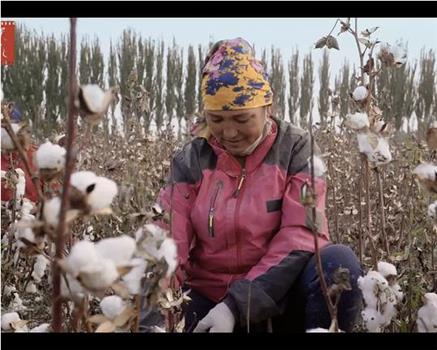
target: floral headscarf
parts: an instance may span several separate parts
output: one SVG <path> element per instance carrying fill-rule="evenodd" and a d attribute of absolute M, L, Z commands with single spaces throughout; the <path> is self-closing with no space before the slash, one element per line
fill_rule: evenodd
<path fill-rule="evenodd" d="M 261 62 L 255 59 L 252 47 L 243 38 L 235 38 L 237 39 L 220 41 L 214 45 L 205 61 L 206 62 L 202 71 L 203 76 L 201 87 L 204 109 L 213 111 L 222 110 L 236 110 L 254 108 L 272 104 L 272 100 L 273 94 L 268 79 Z"/>

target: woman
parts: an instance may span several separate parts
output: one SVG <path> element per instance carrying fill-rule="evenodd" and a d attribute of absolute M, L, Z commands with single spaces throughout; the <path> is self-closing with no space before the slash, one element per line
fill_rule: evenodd
<path fill-rule="evenodd" d="M 256 60 L 249 44 L 242 38 L 217 42 L 205 61 L 201 88 L 205 113 L 205 124 L 196 128 L 197 136 L 173 158 L 171 182 L 160 192 L 160 205 L 167 210 L 172 209 L 172 234 L 178 246 L 179 267 L 177 273 L 178 281 L 190 290 L 191 301 L 184 310 L 186 331 L 203 332 L 219 332 L 246 331 L 249 322 L 250 331 L 266 331 L 267 320 L 271 318 L 273 331 L 304 331 L 311 328 L 329 327 L 330 317 L 321 291 L 315 266 L 313 234 L 311 230 L 311 217 L 300 201 L 301 186 L 309 179 L 310 140 L 308 133 L 286 122 L 271 117 L 272 92 L 262 65 Z M 325 274 L 329 285 L 332 281 L 332 274 L 340 265 L 350 270 L 352 290 L 343 293 L 339 306 L 339 325 L 342 330 L 350 331 L 360 310 L 361 295 L 355 282 L 362 272 L 356 257 L 349 247 L 330 244 L 325 209 L 326 184 L 323 177 L 316 177 L 318 240 Z"/>

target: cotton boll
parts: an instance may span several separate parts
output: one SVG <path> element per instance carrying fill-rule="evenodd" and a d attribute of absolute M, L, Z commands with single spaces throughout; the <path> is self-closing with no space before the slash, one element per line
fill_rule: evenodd
<path fill-rule="evenodd" d="M 101 258 L 96 249 L 94 243 L 87 241 L 79 241 L 73 245 L 70 253 L 66 259 L 67 267 L 70 273 L 74 275 L 78 274 L 82 270 L 90 265 L 97 264 Z"/>
<path fill-rule="evenodd" d="M 397 271 L 395 266 L 393 264 L 385 262 L 380 261 L 379 263 L 378 261 L 377 268 L 378 272 L 384 277 L 386 278 L 386 277 L 391 275 L 395 276 L 397 275 Z"/>
<path fill-rule="evenodd" d="M 137 242 L 143 238 L 145 233 L 144 230 L 147 231 L 148 234 L 152 236 L 154 240 L 159 241 L 165 239 L 167 236 L 167 231 L 158 226 L 154 224 L 147 224 L 142 228 L 141 228 L 137 231 L 135 235 Z"/>
<path fill-rule="evenodd" d="M 85 103 L 88 110 L 93 113 L 104 113 L 108 107 L 111 100 L 112 92 L 109 90 L 105 92 L 98 85 L 92 84 L 88 85 L 84 85 L 80 87 L 81 91 L 81 95 Z"/>
<path fill-rule="evenodd" d="M 43 217 L 46 223 L 54 228 L 58 226 L 60 209 L 61 205 L 61 200 L 59 197 L 55 197 L 45 201 L 43 211 Z"/>
<path fill-rule="evenodd" d="M 126 235 L 122 235 L 122 236 L 114 238 L 107 238 L 101 240 L 95 244 L 95 248 L 101 257 L 109 259 L 113 261 L 116 266 L 120 266 L 128 264 L 134 253 L 136 248 L 136 243 L 134 239 Z"/>
<path fill-rule="evenodd" d="M 40 325 L 35 327 L 30 330 L 31 333 L 45 333 L 49 332 L 50 326 L 50 324 L 48 323 L 44 323 Z"/>
<path fill-rule="evenodd" d="M 33 209 L 34 209 L 35 205 L 36 204 L 26 198 L 23 198 L 23 202 L 21 208 L 21 214 L 22 218 L 24 217 L 28 217 L 34 219 L 35 217 L 35 216 L 30 214 Z"/>
<path fill-rule="evenodd" d="M 177 247 L 173 239 L 169 238 L 168 238 L 163 241 L 163 242 L 160 249 L 161 255 L 164 258 L 168 265 L 167 276 L 168 277 L 176 270 L 177 264 Z"/>
<path fill-rule="evenodd" d="M 364 100 L 368 97 L 369 93 L 369 90 L 364 86 L 359 86 L 357 87 L 356 87 L 352 95 L 353 99 L 356 101 L 360 101 Z"/>
<path fill-rule="evenodd" d="M 307 328 L 306 333 L 329 333 L 329 330 L 324 328 L 314 328 L 312 329 L 308 329 Z"/>
<path fill-rule="evenodd" d="M 49 140 L 40 146 L 37 151 L 35 155 L 36 159 L 36 164 L 39 169 L 53 169 L 60 170 L 64 167 L 65 163 L 66 149 L 56 144 L 52 144 Z"/>
<path fill-rule="evenodd" d="M 428 206 L 428 215 L 435 223 L 437 220 L 437 201 L 434 202 Z"/>
<path fill-rule="evenodd" d="M 145 275 L 145 271 L 147 266 L 147 262 L 143 259 L 139 258 L 135 258 L 131 260 L 130 264 L 134 266 L 127 274 L 122 277 L 122 281 L 124 285 L 128 288 L 130 294 L 136 295 L 141 292 L 141 280 Z"/>
<path fill-rule="evenodd" d="M 10 296 L 13 292 L 17 292 L 16 287 L 13 285 L 5 285 L 4 290 L 4 291 L 3 295 L 6 296 Z"/>
<path fill-rule="evenodd" d="M 368 134 L 364 133 L 359 133 L 361 134 L 357 134 L 357 138 L 359 149 L 360 152 L 366 154 L 371 154 L 374 152 L 374 148 L 369 141 L 369 139 Z"/>
<path fill-rule="evenodd" d="M 379 137 L 378 140 L 378 144 L 375 150 L 370 156 L 368 155 L 369 160 L 373 162 L 377 165 L 382 165 L 387 164 L 392 161 L 392 156 L 390 151 L 388 142 L 385 138 Z"/>
<path fill-rule="evenodd" d="M 392 302 L 388 301 L 384 306 L 382 311 L 381 312 L 381 326 L 384 327 L 389 326 L 392 320 L 396 315 L 397 311 L 395 307 L 396 301 Z"/>
<path fill-rule="evenodd" d="M 21 239 L 25 239 L 32 243 L 36 243 L 36 238 L 34 233 L 32 229 L 28 227 L 20 227 L 20 225 L 18 225 L 17 230 L 16 230 L 14 235 L 17 242 L 17 246 L 19 249 L 23 248 L 27 246 Z M 24 221 L 19 221 L 22 222 Z"/>
<path fill-rule="evenodd" d="M 9 307 L 11 309 L 19 311 L 26 310 L 27 308 L 28 307 L 24 306 L 23 302 L 18 293 L 13 293 L 14 297 L 14 298 L 10 304 Z"/>
<path fill-rule="evenodd" d="M 363 310 L 361 314 L 363 319 L 364 325 L 369 332 L 381 332 L 382 321 L 382 317 L 380 313 L 375 310 L 371 308 L 367 308 Z"/>
<path fill-rule="evenodd" d="M 107 208 L 110 206 L 114 198 L 118 192 L 117 184 L 113 181 L 104 177 L 98 177 L 95 182 L 95 186 L 89 195 L 87 200 L 92 209 L 96 211 Z"/>
<path fill-rule="evenodd" d="M 365 302 L 367 307 L 370 308 L 376 309 L 378 304 L 378 295 L 375 293 L 379 290 L 383 290 L 388 287 L 388 282 L 379 272 L 371 270 L 363 277 L 360 276 L 357 281 L 358 287 L 362 290 L 363 296 Z"/>
<path fill-rule="evenodd" d="M 1 328 L 6 331 L 12 330 L 11 323 L 17 322 L 21 320 L 20 317 L 17 312 L 11 312 L 9 313 L 3 314 L 1 317 Z"/>
<path fill-rule="evenodd" d="M 427 332 L 437 332 L 437 293 L 426 293 L 424 296 L 424 305 L 418 310 L 417 321 L 418 332 L 424 333 Z"/>
<path fill-rule="evenodd" d="M 25 175 L 24 171 L 20 168 L 16 168 L 15 171 L 17 172 L 18 176 L 18 181 L 16 185 L 16 198 L 20 200 L 24 197 L 25 191 L 26 180 L 25 179 Z"/>
<path fill-rule="evenodd" d="M 12 140 L 6 130 L 2 126 L 1 131 L 1 148 L 5 150 L 11 150 L 15 149 L 15 147 Z M 20 124 L 16 123 L 11 123 L 12 130 L 13 130 L 15 134 L 17 134 L 21 127 Z"/>
<path fill-rule="evenodd" d="M 27 286 L 26 287 L 25 291 L 28 293 L 29 293 L 33 294 L 38 292 L 36 285 L 32 282 L 29 282 Z"/>
<path fill-rule="evenodd" d="M 71 177 L 70 182 L 72 186 L 73 186 L 80 191 L 85 194 L 89 193 L 89 188 L 90 186 L 95 184 L 96 182 L 97 177 L 94 172 L 88 171 L 80 171 L 72 174 Z"/>
<path fill-rule="evenodd" d="M 394 65 L 395 63 L 396 67 L 401 67 L 404 63 L 405 65 L 407 57 L 407 53 L 406 49 L 399 45 L 397 45 L 392 49 L 392 53 L 394 58 Z"/>
<path fill-rule="evenodd" d="M 424 295 L 425 303 L 428 304 L 432 304 L 436 306 L 437 306 L 437 294 L 435 293 L 427 293 Z"/>
<path fill-rule="evenodd" d="M 126 307 L 126 303 L 118 296 L 114 295 L 110 296 L 108 296 L 102 299 L 100 303 L 100 307 L 104 316 L 111 320 L 115 319 L 124 309 Z"/>
<path fill-rule="evenodd" d="M 369 127 L 369 122 L 368 117 L 366 113 L 356 113 L 346 116 L 346 120 L 345 125 L 354 130 L 358 130 L 363 129 L 367 127 Z"/>
<path fill-rule="evenodd" d="M 38 283 L 40 282 L 45 273 L 46 268 L 49 262 L 49 260 L 44 256 L 40 254 L 41 255 L 37 255 L 32 274 L 33 279 Z"/>
<path fill-rule="evenodd" d="M 437 166 L 434 165 L 430 163 L 423 163 L 419 165 L 413 170 L 413 174 L 417 175 L 419 179 L 424 180 L 429 180 L 434 181 L 436 180 Z"/>
<path fill-rule="evenodd" d="M 318 177 L 323 176 L 323 175 L 326 171 L 326 169 L 325 165 L 323 161 L 320 157 L 316 156 L 314 156 L 314 176 Z M 308 160 L 309 167 L 311 170 L 311 156 Z"/>
<path fill-rule="evenodd" d="M 396 299 L 396 303 L 400 303 L 403 299 L 404 295 L 400 286 L 398 283 L 396 283 L 391 286 L 390 285 L 391 290 L 394 295 Z"/>
<path fill-rule="evenodd" d="M 94 291 L 104 290 L 110 286 L 119 278 L 119 274 L 113 261 L 108 259 L 101 259 L 97 263 L 92 265 L 90 264 L 82 269 L 78 277 L 82 285 L 89 290 Z"/>

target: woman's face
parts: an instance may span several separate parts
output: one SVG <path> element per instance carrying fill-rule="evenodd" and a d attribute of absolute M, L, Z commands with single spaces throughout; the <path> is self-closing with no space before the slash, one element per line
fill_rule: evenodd
<path fill-rule="evenodd" d="M 228 152 L 236 156 L 240 155 L 259 138 L 262 133 L 267 117 L 268 107 L 259 107 L 256 108 L 232 111 L 206 111 L 206 120 L 212 134 L 225 148 Z"/>

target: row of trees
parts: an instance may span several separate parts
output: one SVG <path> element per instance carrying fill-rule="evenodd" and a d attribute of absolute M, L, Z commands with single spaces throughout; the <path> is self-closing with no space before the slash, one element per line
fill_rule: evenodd
<path fill-rule="evenodd" d="M 109 57 L 105 60 L 99 41 L 83 40 L 80 46 L 79 67 L 79 79 L 81 84 L 95 83 L 103 87 L 116 87 L 118 94 L 111 107 L 111 124 L 107 119 L 103 125 L 107 133 L 115 132 L 117 125 L 122 127 L 125 135 L 135 128 L 142 128 L 147 132 L 153 123 L 159 131 L 174 121 L 181 125 L 184 118 L 189 128 L 195 113 L 201 111 L 200 82 L 201 78 L 200 69 L 208 49 L 200 45 L 196 48 L 190 44 L 186 53 L 175 42 L 167 46 L 164 42 L 142 37 L 130 30 L 125 30 L 117 44 L 110 43 Z M 46 136 L 66 118 L 66 92 L 68 45 L 66 36 L 58 39 L 52 36 L 46 37 L 31 32 L 22 26 L 18 26 L 16 32 L 16 60 L 12 66 L 2 66 L 2 81 L 5 98 L 17 101 L 27 117 L 31 119 L 38 136 Z M 335 74 L 333 87 L 330 83 L 331 73 L 328 51 L 325 51 L 317 72 L 311 52 L 301 57 L 299 50 L 294 50 L 286 65 L 279 49 L 272 48 L 268 60 L 265 49 L 260 56 L 266 66 L 274 92 L 275 111 L 279 117 L 288 119 L 297 124 L 306 125 L 309 111 L 312 105 L 317 108 L 322 123 L 328 121 L 332 115 L 332 109 L 338 107 L 338 114 L 343 118 L 348 112 L 349 93 L 356 85 L 355 68 L 351 69 L 349 62 L 345 61 L 341 71 Z M 394 123 L 398 129 L 402 126 L 403 117 L 411 115 L 414 110 L 421 124 L 428 124 L 432 116 L 437 116 L 436 78 L 435 51 L 422 51 L 419 62 L 409 63 L 395 70 L 384 70 L 375 88 L 375 92 L 386 119 Z M 118 105 L 121 111 L 121 122 L 116 118 Z M 315 78 L 319 81 L 319 92 L 314 89 Z"/>

